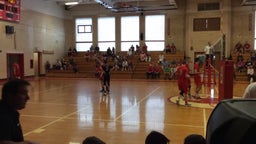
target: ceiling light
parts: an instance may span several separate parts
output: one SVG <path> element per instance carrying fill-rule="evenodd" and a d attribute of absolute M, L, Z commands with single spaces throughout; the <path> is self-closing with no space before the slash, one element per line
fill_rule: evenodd
<path fill-rule="evenodd" d="M 77 5 L 79 3 L 77 2 L 66 2 L 65 5 Z"/>

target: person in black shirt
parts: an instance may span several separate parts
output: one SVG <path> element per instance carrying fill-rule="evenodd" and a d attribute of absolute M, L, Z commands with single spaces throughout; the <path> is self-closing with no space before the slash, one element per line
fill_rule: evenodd
<path fill-rule="evenodd" d="M 25 141 L 23 135 L 19 119 L 19 114 L 18 110 L 24 109 L 28 100 L 29 100 L 28 92 L 28 88 L 30 84 L 30 83 L 24 80 L 20 79 L 14 79 L 5 83 L 2 89 L 2 98 L 0 101 L 0 144 L 36 144 L 35 142 L 27 141 Z"/>
<path fill-rule="evenodd" d="M 103 60 L 105 61 L 103 62 L 99 59 L 95 57 L 95 58 L 101 65 L 101 67 L 103 71 L 103 85 L 104 89 L 103 93 L 105 94 L 109 93 L 110 89 L 110 74 L 112 70 L 114 70 L 115 67 L 114 67 L 107 62 L 107 60 Z"/>

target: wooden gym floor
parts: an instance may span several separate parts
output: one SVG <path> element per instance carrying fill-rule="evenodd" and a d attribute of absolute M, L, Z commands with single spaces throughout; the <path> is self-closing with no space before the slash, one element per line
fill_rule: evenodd
<path fill-rule="evenodd" d="M 99 82 L 95 79 L 71 78 L 45 78 L 37 78 L 29 80 L 31 84 L 30 99 L 25 109 L 21 111 L 21 121 L 25 139 L 35 141 L 41 144 L 80 144 L 86 136 L 97 136 L 108 144 L 144 144 L 145 138 L 150 131 L 155 130 L 165 134 L 171 140 L 171 144 L 182 144 L 185 136 L 195 133 L 200 134 L 205 136 L 206 127 L 208 118 L 214 107 L 214 104 L 210 107 L 196 107 L 196 103 L 193 102 L 191 107 L 178 106 L 169 99 L 178 95 L 178 90 L 176 81 L 153 80 L 111 80 L 111 93 L 106 97 L 99 92 L 100 88 Z M 240 97 L 248 84 L 247 82 L 234 82 L 234 97 Z M 218 91 L 217 86 L 211 88 L 204 86 L 201 92 L 200 96 L 205 97 L 212 95 L 216 98 L 218 97 Z M 194 84 L 192 81 L 192 89 L 191 93 L 194 94 Z"/>

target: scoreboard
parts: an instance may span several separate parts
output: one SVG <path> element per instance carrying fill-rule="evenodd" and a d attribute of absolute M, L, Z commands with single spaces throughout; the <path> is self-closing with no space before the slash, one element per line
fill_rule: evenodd
<path fill-rule="evenodd" d="M 19 22 L 20 20 L 20 10 L 21 0 L 0 0 L 0 20 L 2 20 L 14 22 Z"/>

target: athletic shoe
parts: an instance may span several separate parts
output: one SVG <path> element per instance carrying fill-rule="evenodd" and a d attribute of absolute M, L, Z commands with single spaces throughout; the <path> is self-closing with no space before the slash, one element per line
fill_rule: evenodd
<path fill-rule="evenodd" d="M 187 107 L 191 107 L 191 104 L 187 103 L 185 103 L 186 108 Z"/>
<path fill-rule="evenodd" d="M 179 107 L 180 103 L 179 100 L 176 100 L 176 105 L 178 105 Z"/>

